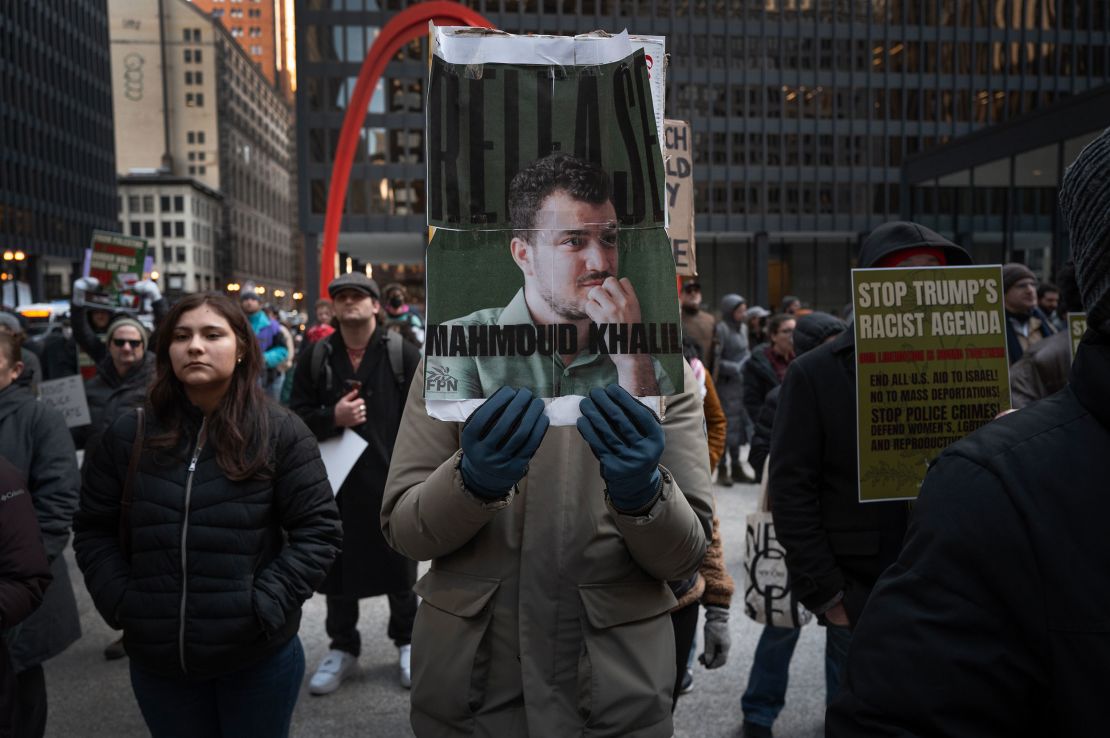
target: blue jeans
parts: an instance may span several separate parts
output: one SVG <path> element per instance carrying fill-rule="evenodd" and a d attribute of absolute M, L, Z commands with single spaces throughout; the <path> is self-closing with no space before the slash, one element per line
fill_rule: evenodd
<path fill-rule="evenodd" d="M 800 628 L 765 626 L 757 646 L 746 690 L 742 697 L 741 703 L 745 721 L 767 727 L 771 727 L 784 706 L 788 682 L 790 662 L 800 635 Z M 838 693 L 851 635 L 850 628 L 828 625 L 826 630 L 825 670 L 826 678 L 826 703 Z"/>
<path fill-rule="evenodd" d="M 152 738 L 228 738 L 252 735 L 280 738 L 288 736 L 292 716 L 305 672 L 304 653 L 299 638 L 295 635 L 284 647 L 258 664 L 217 677 L 201 681 L 168 678 L 147 673 L 131 662 L 131 680 L 134 693 Z"/>

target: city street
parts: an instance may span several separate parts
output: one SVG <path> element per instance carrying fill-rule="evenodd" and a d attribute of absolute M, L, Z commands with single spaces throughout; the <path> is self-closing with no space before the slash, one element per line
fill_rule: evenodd
<path fill-rule="evenodd" d="M 126 661 L 105 662 L 101 651 L 114 637 L 93 609 L 70 551 L 70 564 L 82 617 L 84 637 L 69 650 L 46 665 L 50 710 L 47 735 L 59 738 L 106 736 L 117 738 L 147 735 L 130 687 Z M 325 697 L 311 697 L 304 688 L 295 713 L 292 735 L 300 737 L 383 736 L 410 736 L 408 693 L 399 687 L 396 677 L 396 651 L 385 635 L 387 612 L 385 597 L 363 601 L 361 625 L 364 643 L 359 672 L 336 693 Z M 729 664 L 713 673 L 697 666 L 693 692 L 681 698 L 676 713 L 676 735 L 683 738 L 719 738 L 738 735 L 741 719 L 739 704 L 761 627 L 744 616 L 742 602 L 742 564 L 746 516 L 757 504 L 758 488 L 752 484 L 716 489 L 728 567 L 737 581 L 738 592 L 732 609 L 731 628 L 733 643 Z M 823 734 L 824 682 L 823 671 L 824 630 L 812 624 L 806 628 L 796 650 L 786 706 L 775 728 L 775 735 L 790 738 L 816 738 Z M 301 629 L 309 675 L 327 650 L 322 595 L 307 602 Z"/>

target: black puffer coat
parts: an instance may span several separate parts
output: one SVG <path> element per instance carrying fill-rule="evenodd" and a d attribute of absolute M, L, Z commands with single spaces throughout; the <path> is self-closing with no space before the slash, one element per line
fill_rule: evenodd
<path fill-rule="evenodd" d="M 341 538 L 341 525 L 315 439 L 298 417 L 275 405 L 268 405 L 272 455 L 276 467 L 273 478 L 231 482 L 218 466 L 210 444 L 202 449 L 190 473 L 201 417 L 194 407 L 189 415 L 187 441 L 173 452 L 144 451 L 134 488 L 130 522 L 132 553 L 130 564 L 123 556 L 118 539 L 119 504 L 136 430 L 136 412 L 127 412 L 109 427 L 85 473 L 74 548 L 89 591 L 99 612 L 112 627 L 124 629 L 124 644 L 133 661 L 148 671 L 167 676 L 205 678 L 244 668 L 279 650 L 298 630 L 302 605 L 322 580 L 337 553 Z M 146 439 L 161 431 L 154 418 L 148 417 Z"/>

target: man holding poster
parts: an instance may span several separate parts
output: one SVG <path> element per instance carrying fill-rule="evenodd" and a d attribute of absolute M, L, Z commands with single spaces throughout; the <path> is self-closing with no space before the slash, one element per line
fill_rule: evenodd
<path fill-rule="evenodd" d="M 629 277 L 619 277 L 619 225 L 607 173 L 598 166 L 569 154 L 554 153 L 533 162 L 513 178 L 508 201 L 513 230 L 509 250 L 523 277 L 523 284 L 506 307 L 484 309 L 429 329 L 426 350 L 429 367 L 458 381 L 456 389 L 437 396 L 459 398 L 485 398 L 506 384 L 530 386 L 539 396 L 586 395 L 591 388 L 617 383 L 636 396 L 674 395 L 674 386 L 661 364 L 648 353 L 653 348 L 672 354 L 679 337 L 676 323 L 663 328 L 643 324 L 639 298 Z M 513 353 L 498 351 L 497 340 L 504 340 Z M 456 343 L 470 339 L 461 349 Z"/>
<path fill-rule="evenodd" d="M 797 358 L 783 380 L 771 444 L 769 490 L 776 533 L 786 549 L 786 560 L 795 594 L 827 627 L 826 661 L 842 668 L 854 626 L 880 573 L 896 558 L 906 529 L 907 505 L 903 502 L 860 503 L 856 424 L 856 332 L 850 329 L 836 339 Z M 927 228 L 908 222 L 893 222 L 877 227 L 863 243 L 858 260 L 860 268 L 920 267 L 971 264 L 969 253 Z M 840 668 L 826 668 L 827 699 L 831 699 L 839 689 Z"/>
<path fill-rule="evenodd" d="M 668 738 L 673 735 L 672 709 L 677 657 L 671 611 L 678 603 L 668 582 L 693 582 L 711 531 L 712 505 L 702 403 L 692 371 L 681 359 L 673 256 L 664 223 L 663 169 L 644 55 L 622 34 L 605 38 L 520 37 L 469 29 L 433 29 L 428 132 L 428 212 L 435 231 L 428 253 L 428 320 L 425 383 L 410 389 L 381 508 L 381 527 L 391 547 L 432 565 L 414 589 L 422 598 L 413 629 L 411 723 L 418 736 L 570 736 Z M 666 394 L 656 415 L 634 393 Z M 558 400 L 574 412 L 569 424 L 549 419 Z M 432 406 L 468 407 L 446 423 Z"/>
<path fill-rule="evenodd" d="M 1068 232 L 1078 285 L 1090 322 L 1073 361 L 1067 386 L 1052 396 L 996 420 L 948 448 L 928 470 L 901 556 L 880 578 L 855 635 L 843 692 L 827 713 L 826 735 L 836 738 L 882 738 L 899 736 L 1105 736 L 1110 710 L 1100 687 L 1110 660 L 1110 551 L 1107 461 L 1110 456 L 1110 128 L 1085 148 L 1064 175 L 1058 205 Z"/>

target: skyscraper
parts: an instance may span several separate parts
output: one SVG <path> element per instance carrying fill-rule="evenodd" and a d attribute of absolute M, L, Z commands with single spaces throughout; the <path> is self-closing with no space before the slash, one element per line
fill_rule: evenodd
<path fill-rule="evenodd" d="M 0 267 L 6 282 L 27 281 L 35 300 L 63 297 L 80 266 L 93 229 L 116 230 L 117 204 L 106 0 L 75 0 L 66 3 L 0 2 L 0 250 L 5 258 Z M 13 303 L 16 291 L 6 290 Z"/>

